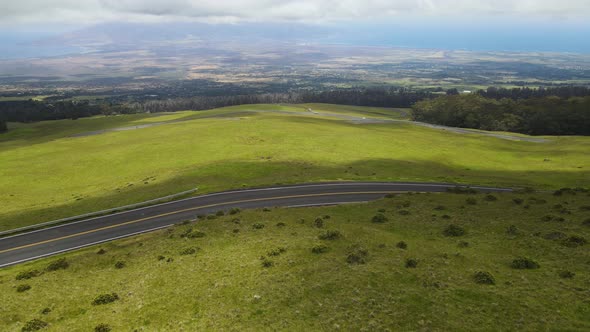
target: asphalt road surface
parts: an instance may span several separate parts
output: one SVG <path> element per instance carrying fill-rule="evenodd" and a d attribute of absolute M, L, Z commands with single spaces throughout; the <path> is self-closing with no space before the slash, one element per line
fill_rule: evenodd
<path fill-rule="evenodd" d="M 455 185 L 449 184 L 349 182 L 347 183 L 333 183 L 311 184 L 255 189 L 231 191 L 204 195 L 84 220 L 0 238 L 0 267 L 12 265 L 121 238 L 164 228 L 188 219 L 194 219 L 198 215 L 210 214 L 222 210 L 226 211 L 235 207 L 246 209 L 268 207 L 292 207 L 340 204 L 376 200 L 389 193 L 412 192 L 444 192 Z M 508 189 L 475 186 L 471 188 L 486 192 L 512 191 Z"/>

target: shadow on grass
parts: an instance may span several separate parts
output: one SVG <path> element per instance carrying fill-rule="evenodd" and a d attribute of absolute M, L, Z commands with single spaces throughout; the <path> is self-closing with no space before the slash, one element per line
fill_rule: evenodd
<path fill-rule="evenodd" d="M 199 191 L 195 195 L 224 190 L 274 185 L 329 181 L 395 181 L 442 182 L 509 187 L 533 187 L 541 189 L 554 189 L 564 187 L 590 187 L 590 172 L 582 169 L 565 172 L 543 171 L 505 171 L 471 170 L 441 163 L 387 159 L 373 159 L 330 167 L 304 161 L 282 162 L 262 159 L 256 162 L 231 161 L 211 164 L 190 170 L 183 175 L 161 183 L 139 184 L 116 191 L 113 183 L 112 194 L 89 198 L 40 209 L 31 209 L 17 213 L 0 215 L 0 230 L 6 230 L 53 220 L 144 201 L 198 187 Z"/>

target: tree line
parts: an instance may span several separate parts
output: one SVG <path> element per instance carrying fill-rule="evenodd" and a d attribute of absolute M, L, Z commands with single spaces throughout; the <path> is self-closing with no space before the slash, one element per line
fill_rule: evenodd
<path fill-rule="evenodd" d="M 554 96 L 536 97 L 515 100 L 507 98 L 499 99 L 487 98 L 479 94 L 469 94 L 465 95 L 449 95 L 429 100 L 420 101 L 413 106 L 413 120 L 449 126 L 497 131 L 508 131 L 534 135 L 590 135 L 590 96 L 569 98 Z"/>

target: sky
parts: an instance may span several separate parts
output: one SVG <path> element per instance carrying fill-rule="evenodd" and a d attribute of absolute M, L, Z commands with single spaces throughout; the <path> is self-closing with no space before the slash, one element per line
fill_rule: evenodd
<path fill-rule="evenodd" d="M 139 23 L 146 24 L 196 22 L 216 25 L 297 24 L 322 29 L 327 26 L 333 29 L 352 32 L 347 40 L 338 40 L 336 42 L 387 45 L 392 46 L 475 49 L 480 50 L 534 50 L 590 53 L 590 44 L 587 40 L 590 30 L 590 0 L 417 0 L 413 1 L 393 0 L 16 0 L 0 0 L 0 41 L 8 46 L 44 37 L 51 34 L 55 35 L 95 25 L 118 23 Z"/>

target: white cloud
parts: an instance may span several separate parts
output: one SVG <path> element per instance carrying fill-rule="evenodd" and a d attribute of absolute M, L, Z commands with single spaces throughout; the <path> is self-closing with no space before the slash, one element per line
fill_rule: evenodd
<path fill-rule="evenodd" d="M 584 0 L 417 0 L 413 1 L 395 0 L 16 0 L 0 0 L 0 22 L 7 24 L 30 23 L 96 23 L 106 21 L 168 21 L 172 20 L 223 21 L 311 21 L 382 18 L 408 15 L 429 16 L 511 15 L 532 17 L 547 16 L 590 18 L 590 0 Z"/>

